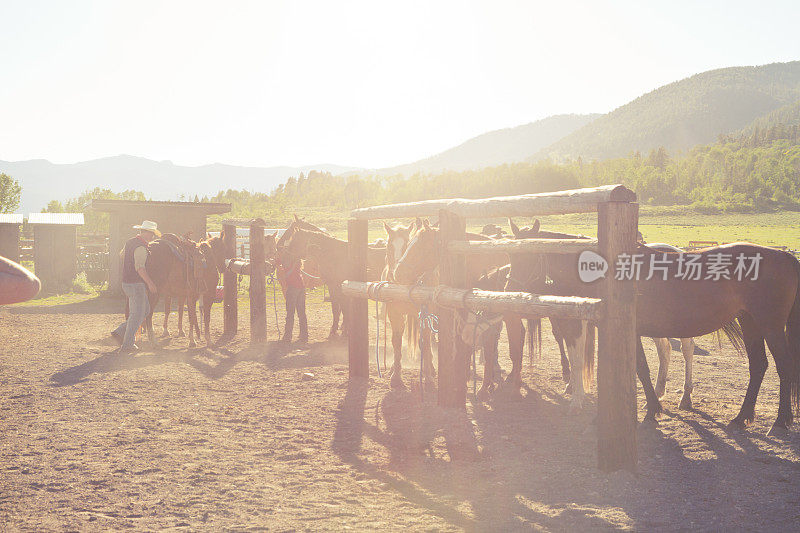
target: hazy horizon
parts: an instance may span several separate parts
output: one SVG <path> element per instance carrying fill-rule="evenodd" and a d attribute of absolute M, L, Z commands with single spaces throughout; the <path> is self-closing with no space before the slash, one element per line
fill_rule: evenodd
<path fill-rule="evenodd" d="M 794 37 L 794 3 L 773 1 L 754 11 L 750 3 L 671 3 L 667 8 L 637 2 L 536 4 L 524 2 L 410 2 L 397 7 L 371 2 L 243 2 L 225 10 L 210 2 L 147 2 L 113 3 L 87 1 L 65 4 L 54 2 L 13 2 L 0 5 L 3 20 L 0 97 L 5 104 L 0 139 L 0 160 L 13 161 L 44 159 L 56 163 L 72 163 L 125 154 L 191 167 L 216 163 L 262 167 L 326 164 L 367 168 L 392 167 L 428 157 L 489 131 L 514 127 L 559 114 L 606 113 L 658 87 L 703 71 L 732 66 L 756 65 L 800 59 L 800 45 Z M 762 39 L 767 26 L 770 39 Z"/>

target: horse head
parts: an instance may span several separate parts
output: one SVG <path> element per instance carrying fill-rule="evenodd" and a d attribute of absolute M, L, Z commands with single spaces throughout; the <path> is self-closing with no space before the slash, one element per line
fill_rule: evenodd
<path fill-rule="evenodd" d="M 393 227 L 384 222 L 384 227 L 387 233 L 386 246 L 386 265 L 390 274 L 392 274 L 398 261 L 405 251 L 409 242 L 411 233 L 415 225 L 414 223 L 408 226 L 397 226 Z"/>
<path fill-rule="evenodd" d="M 431 226 L 428 220 L 424 219 L 412 234 L 405 250 L 394 268 L 394 278 L 400 283 L 408 284 L 416 282 L 423 274 L 433 271 L 438 266 L 439 248 L 439 230 Z"/>
<path fill-rule="evenodd" d="M 207 238 L 205 241 L 201 241 L 201 248 L 204 244 L 207 248 L 205 248 L 207 255 L 206 257 L 211 259 L 218 272 L 225 272 L 225 253 L 223 241 L 224 237 L 224 229 L 219 236 Z"/>
<path fill-rule="evenodd" d="M 541 254 L 529 253 L 515 253 L 510 255 L 510 268 L 505 286 L 505 291 L 513 291 L 536 292 L 534 289 L 545 281 L 544 263 Z M 509 218 L 509 223 L 514 239 L 540 238 L 540 224 L 538 220 L 534 220 L 533 225 L 520 228 Z"/>

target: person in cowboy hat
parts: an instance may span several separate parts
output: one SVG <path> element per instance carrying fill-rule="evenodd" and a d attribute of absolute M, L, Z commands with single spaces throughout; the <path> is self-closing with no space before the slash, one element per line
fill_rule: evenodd
<path fill-rule="evenodd" d="M 138 234 L 126 242 L 121 253 L 122 261 L 122 289 L 128 300 L 129 314 L 127 320 L 112 332 L 112 336 L 121 344 L 118 353 L 122 355 L 133 353 L 139 349 L 134 343 L 135 335 L 149 311 L 148 290 L 153 293 L 157 292 L 156 286 L 147 273 L 145 266 L 148 255 L 147 244 L 161 235 L 154 221 L 144 220 L 141 225 L 136 225 L 132 227 L 139 230 Z"/>

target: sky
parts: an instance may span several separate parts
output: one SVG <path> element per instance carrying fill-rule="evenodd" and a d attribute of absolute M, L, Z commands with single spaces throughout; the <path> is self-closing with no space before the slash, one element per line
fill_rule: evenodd
<path fill-rule="evenodd" d="M 191 166 L 215 163 L 255 166 L 334 164 L 368 168 L 390 167 L 426 158 L 488 131 L 520 125 L 562 113 L 606 113 L 657 87 L 708 70 L 731 66 L 756 65 L 800 59 L 800 41 L 795 30 L 800 9 L 798 2 L 682 1 L 433 1 L 202 1 L 69 1 L 1 0 L 0 5 L 0 160 L 15 161 L 40 158 L 64 164 L 126 153 Z"/>

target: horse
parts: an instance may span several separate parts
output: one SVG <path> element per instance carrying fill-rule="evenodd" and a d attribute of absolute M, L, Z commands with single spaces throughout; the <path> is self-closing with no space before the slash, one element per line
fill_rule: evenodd
<path fill-rule="evenodd" d="M 41 287 L 41 283 L 35 275 L 19 264 L 4 257 L 0 256 L 0 304 L 10 304 L 23 302 L 31 299 L 37 295 Z"/>
<path fill-rule="evenodd" d="M 325 282 L 325 278 L 320 273 L 320 268 L 313 256 L 302 257 L 304 280 L 307 287 L 315 287 L 321 285 L 328 285 L 333 318 L 333 322 L 327 339 L 333 339 L 337 337 L 341 318 L 342 335 L 346 335 L 346 323 L 344 314 L 345 304 L 344 298 L 339 287 L 333 287 Z M 333 238 L 331 234 L 324 229 L 314 225 L 295 214 L 294 219 L 289 225 L 286 230 L 276 242 L 276 253 L 284 249 L 297 230 L 302 230 L 320 233 Z M 377 280 L 383 267 L 385 252 L 385 247 L 375 246 L 369 246 L 367 259 L 368 265 L 368 272 L 371 280 Z M 279 270 L 278 278 L 285 296 L 284 278 Z M 346 269 L 347 260 L 344 260 L 337 268 Z M 328 258 L 322 257 L 323 261 L 327 262 Z"/>
<path fill-rule="evenodd" d="M 736 317 L 741 327 L 742 339 L 749 361 L 749 382 L 740 412 L 729 424 L 729 428 L 743 428 L 754 420 L 756 399 L 768 364 L 765 349 L 765 341 L 774 359 L 780 382 L 778 414 L 769 434 L 784 433 L 793 422 L 794 412 L 800 408 L 800 264 L 790 253 L 748 243 L 734 243 L 701 249 L 691 254 L 663 253 L 639 243 L 634 254 L 615 258 L 616 275 L 625 275 L 637 256 L 642 264 L 657 265 L 659 273 L 637 281 L 636 327 L 637 337 L 637 374 L 642 384 L 647 401 L 645 420 L 654 420 L 662 408 L 653 386 L 641 341 L 642 336 L 657 338 L 671 337 L 686 338 L 700 336 L 722 329 Z M 508 285 L 530 292 L 597 297 L 602 296 L 600 284 L 582 282 L 578 276 L 575 255 L 543 254 L 513 254 Z M 538 221 L 530 228 L 519 229 L 510 221 L 515 238 L 581 238 L 575 235 L 540 231 Z M 720 274 L 722 261 L 725 257 L 736 258 L 738 262 L 733 276 Z M 751 258 L 747 272 L 737 270 L 747 259 Z"/>
<path fill-rule="evenodd" d="M 386 302 L 385 311 L 392 328 L 393 365 L 388 373 L 390 377 L 390 386 L 395 389 L 405 388 L 402 378 L 402 354 L 403 334 L 407 333 L 407 342 L 413 355 L 415 350 L 417 333 L 417 307 L 410 303 Z M 394 270 L 397 262 L 405 251 L 415 227 L 422 224 L 413 222 L 408 226 L 399 226 L 393 227 L 384 222 L 384 228 L 387 233 L 385 257 L 385 266 L 381 275 L 381 281 L 394 281 Z M 430 331 L 426 329 L 422 333 L 421 357 L 423 364 L 423 380 L 431 382 L 435 374 L 432 363 L 432 357 Z"/>
<path fill-rule="evenodd" d="M 408 284 L 416 283 L 423 275 L 429 276 L 436 271 L 439 263 L 440 245 L 439 229 L 434 227 L 425 219 L 413 235 L 405 251 L 394 269 L 394 277 L 399 283 Z M 466 263 L 465 276 L 465 286 L 474 288 L 483 275 L 508 264 L 508 255 L 503 252 L 493 254 L 482 254 L 471 259 Z M 505 322 L 510 345 L 521 354 L 525 331 L 521 317 L 514 314 L 507 314 L 502 317 Z M 487 362 L 484 367 L 484 381 L 478 397 L 484 398 L 492 391 L 494 379 L 494 365 Z M 521 380 L 521 360 L 519 365 L 515 364 L 506 381 L 516 382 Z M 465 239 L 475 241 L 489 241 L 490 237 L 473 233 L 466 233 Z M 491 341 L 487 338 L 483 340 L 485 353 L 491 353 Z M 465 375 L 465 380 L 469 378 Z"/>
<path fill-rule="evenodd" d="M 220 269 L 225 270 L 222 252 L 222 237 L 214 237 L 196 244 L 192 241 L 184 242 L 180 248 L 175 246 L 176 235 L 166 234 L 148 245 L 149 253 L 145 267 L 149 276 L 157 287 L 157 293 L 149 293 L 150 310 L 145 320 L 145 326 L 151 343 L 155 344 L 152 322 L 152 315 L 161 294 L 182 297 L 188 302 L 190 323 L 189 330 L 189 347 L 195 347 L 194 332 L 200 337 L 200 328 L 197 320 L 196 307 L 197 300 L 202 297 L 202 310 L 206 345 L 211 345 L 210 332 L 210 314 L 216 290 Z M 214 249 L 219 250 L 220 256 Z"/>

